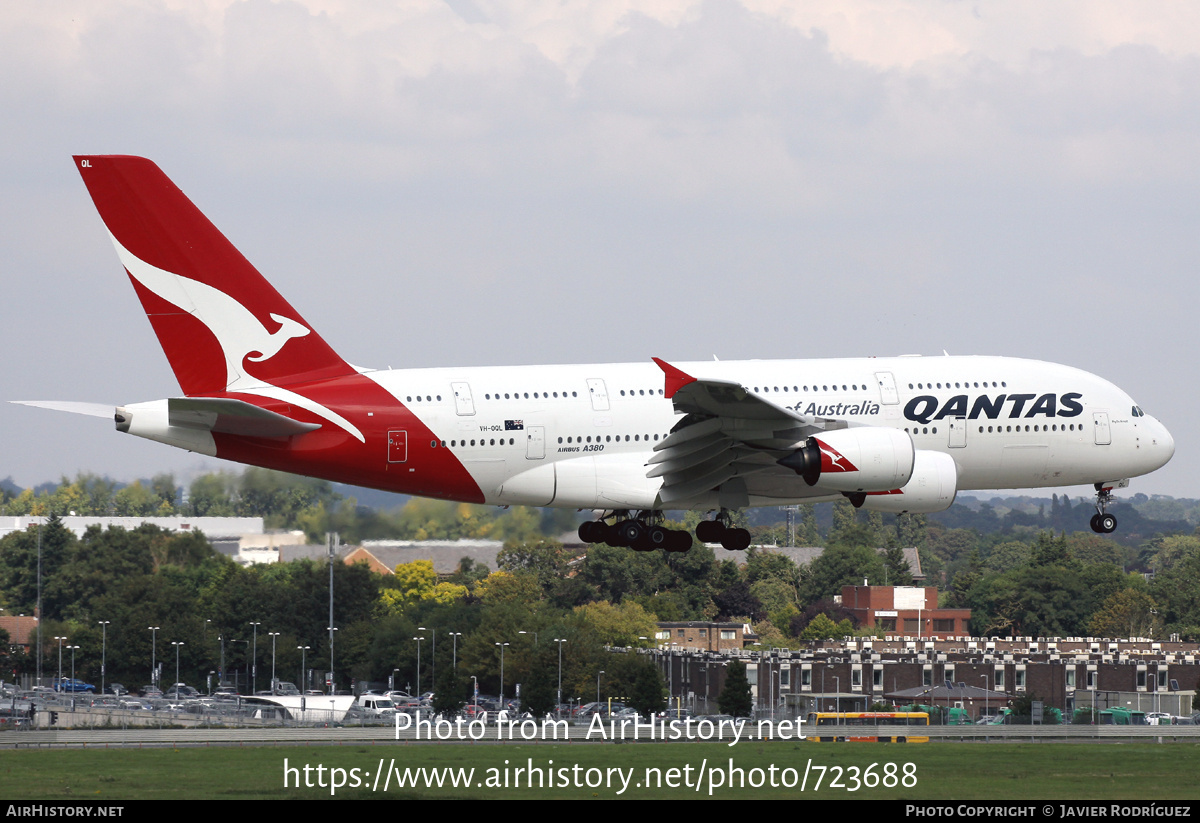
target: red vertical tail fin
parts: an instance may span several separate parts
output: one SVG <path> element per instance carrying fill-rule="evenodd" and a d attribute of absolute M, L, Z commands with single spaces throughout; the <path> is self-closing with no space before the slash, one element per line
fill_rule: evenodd
<path fill-rule="evenodd" d="M 342 360 L 161 170 L 148 159 L 129 156 L 78 156 L 74 159 L 185 395 L 245 390 L 268 383 L 278 386 L 354 374 L 354 369 Z"/>

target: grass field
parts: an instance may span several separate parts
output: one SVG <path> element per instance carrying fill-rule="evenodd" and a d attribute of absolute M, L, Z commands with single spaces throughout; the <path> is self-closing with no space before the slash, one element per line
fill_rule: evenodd
<path fill-rule="evenodd" d="M 113 801 L 147 799 L 313 799 L 334 797 L 330 782 L 341 782 L 336 798 L 515 798 L 582 799 L 712 797 L 726 799 L 771 798 L 935 800 L 1185 800 L 1200 798 L 1200 744 L 998 744 L 932 743 L 924 745 L 777 743 L 749 742 L 732 747 L 713 743 L 607 744 L 421 744 L 285 747 L 224 747 L 99 750 L 0 750 L 0 798 L 6 801 Z M 426 788 L 422 768 L 472 770 L 469 786 L 453 787 L 443 771 L 444 787 Z M 397 787 L 397 769 L 402 776 L 421 779 L 420 787 Z M 292 771 L 290 785 L 284 786 L 284 761 Z M 534 788 L 528 787 L 530 760 L 533 766 Z"/>

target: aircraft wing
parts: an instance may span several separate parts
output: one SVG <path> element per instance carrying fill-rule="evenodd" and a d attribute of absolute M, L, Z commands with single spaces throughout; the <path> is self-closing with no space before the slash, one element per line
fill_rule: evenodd
<path fill-rule="evenodd" d="M 724 491 L 735 499 L 748 491 L 747 482 L 756 487 L 793 486 L 798 479 L 795 472 L 776 463 L 816 433 L 847 427 L 846 421 L 802 415 L 756 394 L 737 382 L 692 376 L 658 358 L 652 358 L 665 374 L 665 395 L 684 416 L 667 437 L 654 446 L 655 453 L 648 464 L 647 476 L 664 479 L 659 496 L 664 505 L 701 495 L 714 490 Z"/>

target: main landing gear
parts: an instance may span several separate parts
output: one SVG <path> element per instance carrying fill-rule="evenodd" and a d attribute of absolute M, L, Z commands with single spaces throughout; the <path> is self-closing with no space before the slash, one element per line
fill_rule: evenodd
<path fill-rule="evenodd" d="M 597 520 L 586 521 L 578 527 L 578 535 L 585 544 L 606 543 L 612 546 L 631 548 L 636 551 L 650 551 L 660 549 L 670 552 L 686 552 L 692 547 L 692 536 L 685 530 L 670 529 L 661 525 L 662 511 L 641 512 L 633 516 L 627 511 L 616 511 Z M 718 543 L 728 550 L 743 551 L 749 547 L 752 537 L 747 529 L 732 527 L 729 513 L 723 510 L 714 520 L 700 522 L 696 529 L 696 538 L 705 543 Z M 615 521 L 610 524 L 604 521 L 611 516 Z"/>
<path fill-rule="evenodd" d="M 1117 519 L 1112 515 L 1106 512 L 1107 508 L 1113 501 L 1111 487 L 1107 487 L 1103 484 L 1097 483 L 1095 487 L 1097 491 L 1097 497 L 1096 506 L 1097 514 L 1093 515 L 1090 521 L 1090 526 L 1094 532 L 1104 534 L 1112 533 L 1117 527 Z"/>
<path fill-rule="evenodd" d="M 731 526 L 730 517 L 727 511 L 723 510 L 714 520 L 701 522 L 696 529 L 696 537 L 703 543 L 720 543 L 724 549 L 734 551 L 743 551 L 749 547 L 751 539 L 749 531 L 743 528 L 735 528 Z"/>
<path fill-rule="evenodd" d="M 578 532 L 580 539 L 586 543 L 606 543 L 613 546 L 631 548 L 636 551 L 650 551 L 662 549 L 668 552 L 686 552 L 692 547 L 692 537 L 687 531 L 670 529 L 661 525 L 662 512 L 644 512 L 632 517 L 626 510 L 613 513 L 615 520 L 611 525 L 601 520 L 587 521 L 580 525 Z"/>

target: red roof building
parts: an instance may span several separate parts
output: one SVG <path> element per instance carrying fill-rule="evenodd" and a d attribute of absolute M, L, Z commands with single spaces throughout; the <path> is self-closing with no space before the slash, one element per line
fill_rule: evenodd
<path fill-rule="evenodd" d="M 933 639 L 969 635 L 970 609 L 938 609 L 938 591 L 936 587 L 849 586 L 842 588 L 842 607 L 852 613 L 857 624 L 864 627 L 880 626 L 884 634 Z"/>

